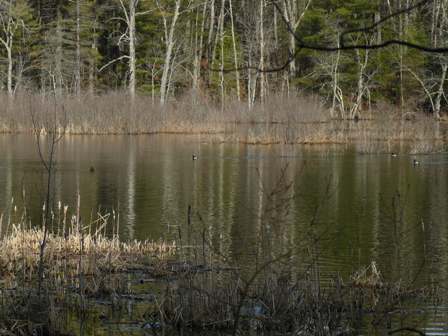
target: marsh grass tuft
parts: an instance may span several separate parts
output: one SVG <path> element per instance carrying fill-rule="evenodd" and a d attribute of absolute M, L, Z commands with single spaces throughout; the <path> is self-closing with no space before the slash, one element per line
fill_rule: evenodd
<path fill-rule="evenodd" d="M 65 236 L 49 233 L 47 246 L 44 257 L 44 262 L 51 266 L 49 270 L 55 276 L 65 271 L 73 272 L 77 271 L 81 250 L 84 257 L 84 272 L 91 274 L 104 270 L 116 272 L 123 271 L 140 263 L 149 263 L 153 259 L 166 259 L 175 254 L 176 248 L 175 243 L 171 243 L 147 241 L 136 241 L 124 242 L 120 241 L 118 235 L 110 238 L 101 233 L 93 234 L 88 233 L 83 235 L 75 231 Z M 38 250 L 43 234 L 42 229 L 23 229 L 19 226 L 14 225 L 10 233 L 1 238 L 0 247 L 3 251 L 0 255 L 1 270 L 5 273 L 14 276 L 24 271 L 26 276 L 31 280 L 36 271 L 38 264 Z"/>

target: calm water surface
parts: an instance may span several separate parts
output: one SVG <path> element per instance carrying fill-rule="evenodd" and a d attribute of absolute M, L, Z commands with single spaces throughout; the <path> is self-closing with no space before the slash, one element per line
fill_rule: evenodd
<path fill-rule="evenodd" d="M 386 154 L 357 154 L 353 149 L 340 147 L 254 146 L 231 144 L 214 144 L 198 136 L 143 136 L 135 137 L 117 136 L 87 137 L 68 136 L 59 144 L 54 188 L 55 202 L 75 206 L 78 192 L 81 198 L 81 212 L 85 222 L 97 211 L 104 213 L 118 210 L 120 217 L 120 232 L 122 239 L 178 239 L 179 227 L 186 226 L 188 205 L 192 206 L 192 224 L 206 226 L 210 238 L 221 252 L 240 264 L 250 264 L 260 254 L 259 246 L 274 250 L 298 249 L 309 236 L 310 228 L 319 236 L 319 260 L 324 280 L 337 273 L 346 277 L 374 260 L 386 279 L 413 279 L 420 284 L 432 280 L 446 285 L 448 277 L 448 153 L 420 156 L 404 155 L 394 158 Z M 1 135 L 0 140 L 0 212 L 19 218 L 25 205 L 33 221 L 38 223 L 44 199 L 45 177 L 33 137 L 24 135 Z M 437 310 L 437 322 L 428 327 L 428 333 L 446 332 L 447 309 Z M 412 163 L 414 157 L 421 161 L 421 165 L 415 168 Z M 10 210 L 13 197 L 17 212 Z M 192 161 L 192 153 L 198 155 L 198 160 Z M 260 245 L 260 239 L 269 243 Z"/>

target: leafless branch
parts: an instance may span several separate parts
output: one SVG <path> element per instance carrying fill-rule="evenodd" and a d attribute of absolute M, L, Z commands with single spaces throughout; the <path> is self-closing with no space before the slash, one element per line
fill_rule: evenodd
<path fill-rule="evenodd" d="M 106 68 L 114 63 L 119 61 L 123 59 L 127 59 L 131 58 L 127 55 L 122 55 L 124 56 L 121 56 L 109 62 L 103 66 L 97 71 L 100 72 L 101 72 Z"/>

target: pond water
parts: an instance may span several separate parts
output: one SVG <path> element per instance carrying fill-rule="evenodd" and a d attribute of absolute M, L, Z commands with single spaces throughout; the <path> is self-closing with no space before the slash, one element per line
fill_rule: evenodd
<path fill-rule="evenodd" d="M 318 237 L 318 258 L 323 282 L 338 274 L 346 277 L 374 261 L 383 276 L 391 280 L 403 279 L 421 284 L 436 282 L 445 286 L 448 277 L 448 153 L 416 156 L 405 154 L 393 157 L 389 154 L 359 154 L 351 147 L 271 145 L 265 146 L 214 143 L 204 136 L 187 136 L 159 135 L 155 136 L 67 136 L 58 144 L 53 195 L 55 203 L 67 204 L 74 208 L 79 193 L 81 202 L 81 215 L 85 222 L 97 211 L 104 213 L 116 211 L 120 214 L 120 235 L 122 239 L 179 239 L 181 228 L 186 228 L 189 205 L 191 209 L 191 222 L 194 227 L 206 227 L 208 236 L 216 248 L 233 262 L 242 265 L 250 265 L 260 254 L 260 248 L 272 251 L 297 250 L 312 234 Z M 25 207 L 33 223 L 39 223 L 45 196 L 45 172 L 39 159 L 35 138 L 25 135 L 0 135 L 0 214 L 14 220 L 21 216 Z M 427 327 L 427 333 L 447 334 L 447 308 L 435 311 L 436 316 Z M 421 162 L 417 167 L 413 163 L 414 158 Z M 197 155 L 198 160 L 192 160 L 192 154 Z M 182 244 L 188 243 L 184 236 Z"/>

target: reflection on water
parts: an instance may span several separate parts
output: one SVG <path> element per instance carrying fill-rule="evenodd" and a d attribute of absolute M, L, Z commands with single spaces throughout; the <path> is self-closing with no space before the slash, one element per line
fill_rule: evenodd
<path fill-rule="evenodd" d="M 321 234 L 319 259 L 323 280 L 336 272 L 345 276 L 375 260 L 384 277 L 391 279 L 412 279 L 419 283 L 430 281 L 445 283 L 448 278 L 448 220 L 448 153 L 420 156 L 421 166 L 413 167 L 413 155 L 405 155 L 395 158 L 387 154 L 375 155 L 361 155 L 343 147 L 253 146 L 209 143 L 206 138 L 195 136 L 86 137 L 66 136 L 58 150 L 54 189 L 55 201 L 75 206 L 77 193 L 81 195 L 81 214 L 85 221 L 92 216 L 92 211 L 117 211 L 120 216 L 121 236 L 125 239 L 175 239 L 178 235 L 178 227 L 186 224 L 188 205 L 192 206 L 194 214 L 199 213 L 219 251 L 242 263 L 249 263 L 260 253 L 256 247 L 261 239 L 268 241 L 271 248 L 282 250 L 300 246 L 313 224 Z M 0 212 L 20 217 L 24 206 L 30 211 L 33 222 L 38 222 L 44 198 L 45 176 L 32 136 L 2 135 L 0 139 Z M 285 195 L 269 195 L 278 185 L 284 171 L 284 184 L 292 183 L 291 189 L 285 189 Z M 18 207 L 16 212 L 9 207 L 13 198 Z M 428 333 L 439 332 L 436 325 Z M 198 155 L 198 160 L 192 160 L 193 153 Z M 266 210 L 270 206 L 272 210 L 267 217 Z"/>

